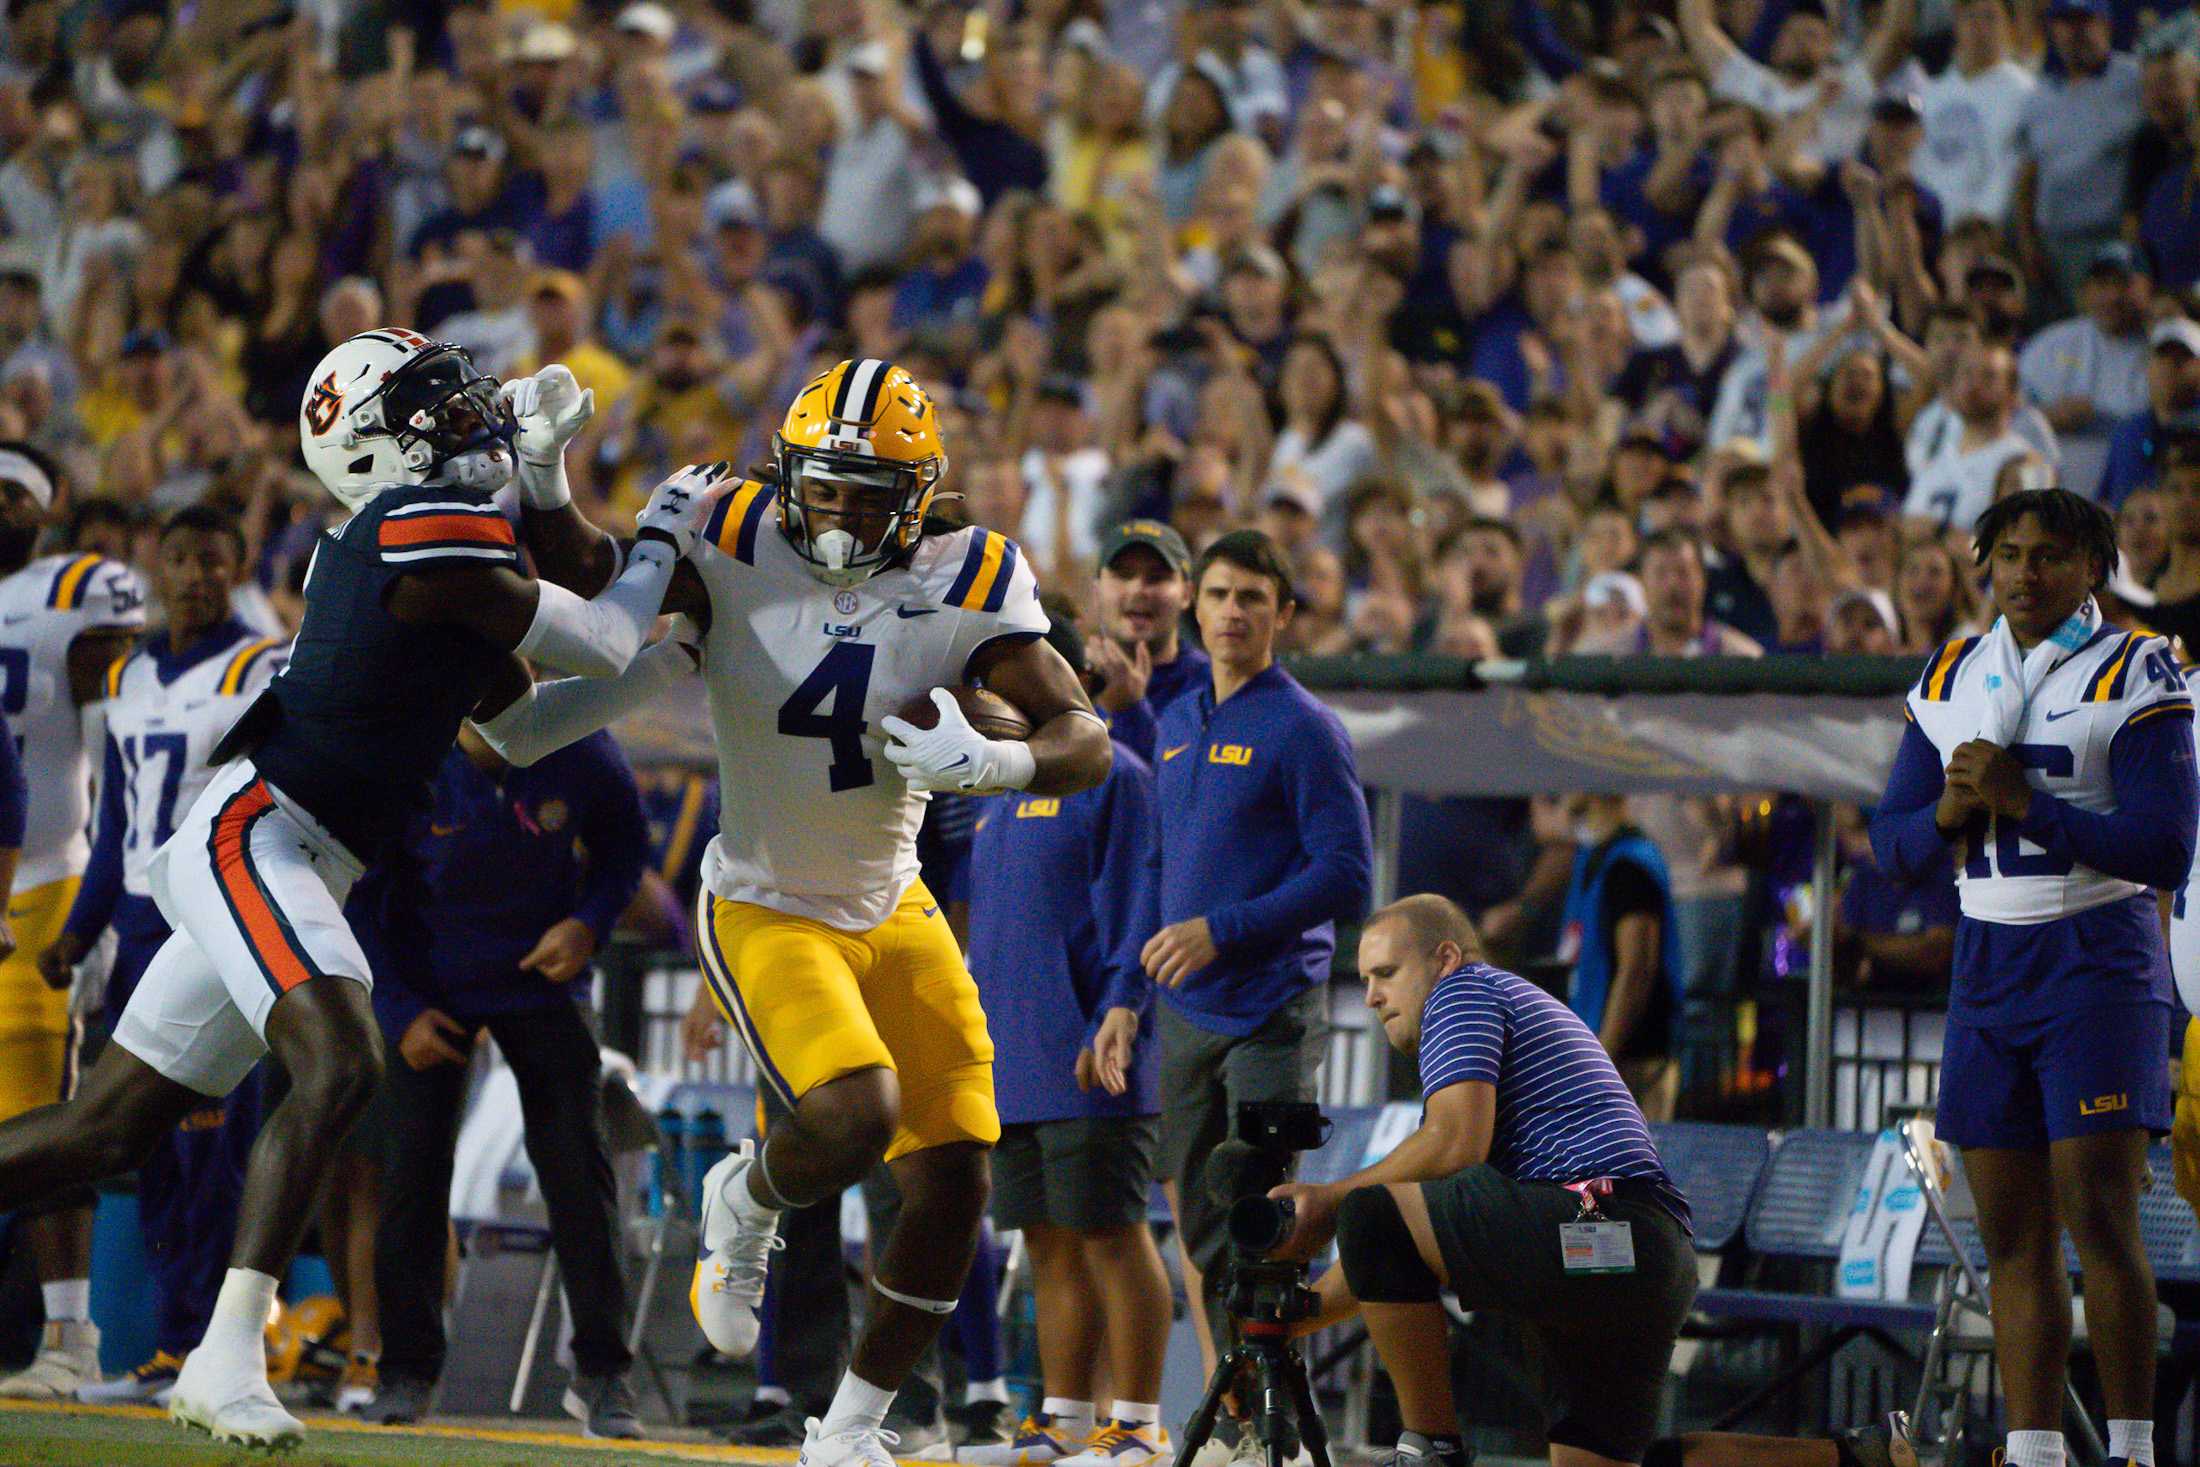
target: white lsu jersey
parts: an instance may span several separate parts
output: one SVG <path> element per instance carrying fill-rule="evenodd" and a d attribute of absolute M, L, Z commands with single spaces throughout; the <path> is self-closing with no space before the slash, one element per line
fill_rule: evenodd
<path fill-rule="evenodd" d="M 752 903 L 849 931 L 869 930 L 888 918 L 918 872 L 915 841 L 926 796 L 911 791 L 882 753 L 887 741 L 879 723 L 934 687 L 961 683 L 973 654 L 996 638 L 1036 638 L 1048 629 L 1032 572 L 1015 545 L 1001 534 L 973 527 L 922 539 L 907 563 L 851 588 L 834 588 L 815 578 L 781 533 L 771 489 L 750 482 L 725 498 L 694 558 L 712 603 L 702 667 L 720 759 L 721 828 L 704 855 L 702 880 L 720 898 Z"/>
<path fill-rule="evenodd" d="M 30 799 L 25 841 L 15 882 L 18 892 L 81 874 L 89 857 L 90 773 L 81 712 L 71 694 L 68 669 L 69 649 L 81 633 L 112 628 L 137 629 L 144 625 L 145 590 L 136 574 L 125 564 L 87 553 L 42 557 L 0 581 L 0 709 L 17 740 Z"/>
<path fill-rule="evenodd" d="M 2111 746 L 2120 731 L 2151 719 L 2190 715 L 2193 706 L 2167 639 L 2150 632 L 2127 632 L 2104 625 L 2085 644 L 2053 666 L 2037 686 L 2009 752 L 2025 767 L 2028 783 L 2081 810 L 2102 814 L 2117 808 L 2110 770 Z M 2054 920 L 2143 892 L 2148 889 L 2048 854 L 2008 823 L 1983 819 L 1956 854 L 1961 910 L 1973 919 L 2026 926 Z M 1958 746 L 1978 736 L 1984 708 L 1984 658 L 1975 655 L 1985 638 L 1967 637 L 1949 641 L 1929 660 L 1924 675 L 1907 700 L 1907 713 L 1931 741 L 1944 762 Z"/>
<path fill-rule="evenodd" d="M 121 811 L 123 890 L 133 896 L 152 896 L 146 872 L 152 857 L 217 772 L 209 763 L 214 746 L 287 661 L 287 644 L 232 620 L 194 645 L 182 660 L 167 656 L 164 632 L 108 670 L 104 708 L 107 745 L 103 811 Z"/>

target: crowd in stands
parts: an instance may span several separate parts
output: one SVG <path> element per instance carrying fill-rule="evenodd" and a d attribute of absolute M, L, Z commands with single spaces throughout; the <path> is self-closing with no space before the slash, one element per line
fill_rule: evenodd
<path fill-rule="evenodd" d="M 309 4 L 14 1 L 0 64 L 0 437 L 24 437 L 66 465 L 77 543 L 143 558 L 160 515 L 208 499 L 245 517 L 256 575 L 242 609 L 279 630 L 317 529 L 340 512 L 301 471 L 295 425 L 310 366 L 336 340 L 385 322 L 457 342 L 506 378 L 562 361 L 596 394 L 597 416 L 568 459 L 578 501 L 622 529 L 649 486 L 684 461 L 759 462 L 795 389 L 841 357 L 887 357 L 909 368 L 940 403 L 954 514 L 1015 535 L 1052 594 L 1088 604 L 1105 532 L 1130 517 L 1167 520 L 1196 552 L 1230 527 L 1257 524 L 1288 550 L 1301 604 L 1285 650 L 1455 654 L 1925 652 L 1980 621 L 1968 526 L 2002 492 L 2058 483 L 2117 509 L 2126 558 L 2113 589 L 2131 607 L 2200 594 L 2200 473 L 2172 473 L 2200 405 L 2200 24 L 2114 0 L 1262 0 L 1036 0 L 1023 6 L 884 0 L 316 0 Z M 1656 821 L 1681 901 L 1734 902 L 1736 813 L 1686 806 Z M 1505 817 L 1513 876 L 1468 905 L 1483 912 L 1565 834 L 1554 810 L 1540 846 L 1522 810 Z M 1413 810 L 1432 857 L 1479 818 Z"/>

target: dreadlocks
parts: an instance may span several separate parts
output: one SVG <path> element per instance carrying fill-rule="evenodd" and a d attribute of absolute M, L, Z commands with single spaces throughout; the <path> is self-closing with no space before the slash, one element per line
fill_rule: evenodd
<path fill-rule="evenodd" d="M 1993 503 L 1979 518 L 1973 528 L 1976 563 L 1985 567 L 1999 538 L 2025 516 L 2033 517 L 2045 533 L 2066 540 L 2096 563 L 2093 590 L 2104 587 L 2120 561 L 2114 519 L 2105 509 L 2066 490 L 2055 488 L 2015 492 Z"/>

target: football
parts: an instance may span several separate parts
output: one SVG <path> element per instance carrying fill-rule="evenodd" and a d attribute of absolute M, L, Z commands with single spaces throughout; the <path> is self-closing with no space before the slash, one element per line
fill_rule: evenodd
<path fill-rule="evenodd" d="M 1033 724 L 1020 710 L 999 695 L 975 686 L 962 685 L 949 687 L 965 717 L 975 730 L 987 738 L 1022 742 L 1033 733 Z M 920 729 L 928 730 L 937 725 L 938 711 L 928 692 L 912 699 L 896 715 Z"/>

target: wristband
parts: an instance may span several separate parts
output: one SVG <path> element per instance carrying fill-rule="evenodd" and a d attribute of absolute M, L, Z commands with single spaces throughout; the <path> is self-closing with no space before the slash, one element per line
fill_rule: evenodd
<path fill-rule="evenodd" d="M 992 752 L 998 784 L 1002 788 L 1020 790 L 1026 789 L 1036 774 L 1036 759 L 1025 742 L 1011 740 L 992 741 Z"/>

